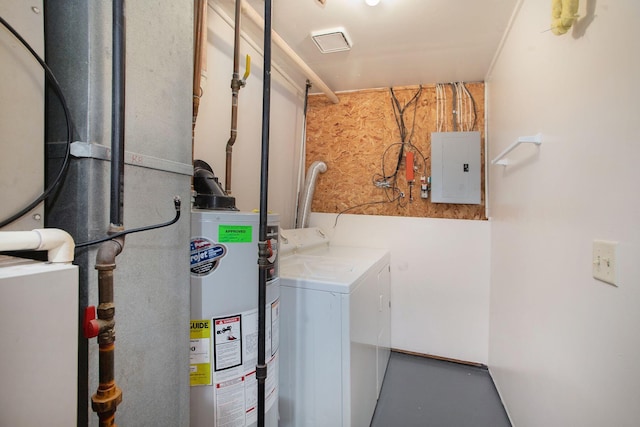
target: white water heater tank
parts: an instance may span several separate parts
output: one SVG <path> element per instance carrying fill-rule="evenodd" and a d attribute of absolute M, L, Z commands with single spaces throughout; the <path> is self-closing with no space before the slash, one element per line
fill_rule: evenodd
<path fill-rule="evenodd" d="M 192 214 L 192 234 L 190 255 L 191 275 L 190 410 L 190 427 L 257 426 L 257 386 L 256 373 L 258 338 L 258 261 L 259 217 L 258 213 L 215 210 L 193 209 Z M 278 240 L 279 228 L 277 215 L 268 215 L 267 239 L 271 252 L 267 274 L 266 330 L 265 334 L 267 374 L 265 389 L 265 426 L 278 427 L 278 372 L 280 287 L 278 273 Z"/>

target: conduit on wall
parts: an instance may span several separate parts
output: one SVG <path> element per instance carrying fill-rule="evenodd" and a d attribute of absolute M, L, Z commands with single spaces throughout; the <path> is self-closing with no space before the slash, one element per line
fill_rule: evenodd
<path fill-rule="evenodd" d="M 295 52 L 275 31 L 271 31 L 272 42 L 280 48 L 288 58 L 292 60 L 305 76 L 331 100 L 335 104 L 339 103 L 339 99 L 336 95 L 328 86 Z M 251 20 L 263 31 L 265 26 L 264 21 L 257 11 L 247 4 L 242 0 L 236 0 L 242 2 L 242 12 Z"/>

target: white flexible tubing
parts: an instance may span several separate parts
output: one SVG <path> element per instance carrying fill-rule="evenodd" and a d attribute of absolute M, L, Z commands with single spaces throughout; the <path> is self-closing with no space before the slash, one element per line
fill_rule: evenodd
<path fill-rule="evenodd" d="M 438 128 L 438 132 L 442 132 L 443 128 L 444 118 L 443 97 L 443 93 L 442 86 L 439 82 L 437 85 L 438 92 L 437 99 L 437 107 L 439 115 Z"/>
<path fill-rule="evenodd" d="M 474 118 L 473 116 L 474 114 L 472 97 L 468 89 L 464 83 L 463 81 L 463 89 L 466 95 L 466 99 L 468 103 L 469 119 L 469 131 L 473 131 L 474 122 Z"/>
<path fill-rule="evenodd" d="M 460 95 L 459 86 L 457 82 L 456 83 L 455 81 L 454 86 L 456 93 L 456 104 L 455 108 L 457 112 L 456 116 L 455 114 L 456 120 L 456 126 L 458 130 L 463 130 L 462 126 L 461 113 L 461 100 Z"/>
<path fill-rule="evenodd" d="M 445 133 L 447 130 L 447 118 L 448 114 L 444 114 L 446 113 L 447 103 L 446 90 L 447 90 L 445 85 L 442 89 L 444 101 L 443 104 L 443 115 L 444 121 L 443 119 L 444 128 Z"/>
<path fill-rule="evenodd" d="M 0 232 L 0 251 L 44 250 L 48 250 L 48 261 L 54 263 L 69 263 L 73 262 L 75 245 L 73 238 L 65 231 L 51 228 L 52 229 L 37 229 L 30 231 L 6 231 Z"/>
<path fill-rule="evenodd" d="M 471 102 L 469 102 L 469 95 L 465 85 L 464 82 L 461 82 L 461 90 L 464 97 L 464 102 L 466 121 L 466 130 L 469 131 L 471 130 L 471 110 L 470 108 Z"/>
<path fill-rule="evenodd" d="M 435 87 L 436 95 L 436 131 L 439 132 L 439 125 L 440 121 L 439 114 L 439 106 L 440 102 L 439 97 L 439 86 L 437 83 Z"/>
<path fill-rule="evenodd" d="M 465 130 L 464 125 L 464 115 L 463 100 L 463 96 L 460 88 L 460 84 L 459 81 L 456 85 L 457 94 L 458 108 L 458 115 L 457 115 L 459 123 L 459 129 Z"/>
<path fill-rule="evenodd" d="M 456 82 L 455 85 L 457 94 L 458 110 L 458 114 L 457 116 L 459 121 L 459 125 L 458 127 L 461 131 L 465 131 L 465 114 L 464 107 L 463 102 L 464 104 L 463 96 L 460 89 L 460 82 Z"/>

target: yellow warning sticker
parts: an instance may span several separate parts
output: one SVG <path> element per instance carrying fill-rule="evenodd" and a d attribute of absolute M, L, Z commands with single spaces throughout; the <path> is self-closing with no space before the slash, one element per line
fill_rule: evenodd
<path fill-rule="evenodd" d="M 212 385 L 211 368 L 211 343 L 210 320 L 191 320 L 190 325 L 190 386 Z"/>

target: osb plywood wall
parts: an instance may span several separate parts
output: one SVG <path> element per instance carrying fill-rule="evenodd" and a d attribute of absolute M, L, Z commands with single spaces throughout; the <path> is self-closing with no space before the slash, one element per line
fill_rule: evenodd
<path fill-rule="evenodd" d="M 410 189 L 406 180 L 404 159 L 397 175 L 397 190 L 376 187 L 373 182 L 382 176 L 383 160 L 386 177 L 396 170 L 401 139 L 392 104 L 390 89 L 377 89 L 339 93 L 339 104 L 333 104 L 323 95 L 313 95 L 309 97 L 307 117 L 306 158 L 306 171 L 315 160 L 323 160 L 327 165 L 327 171 L 318 177 L 312 207 L 313 212 L 358 214 L 463 219 L 485 219 L 484 87 L 484 83 L 465 83 L 468 90 L 475 101 L 477 120 L 473 130 L 481 132 L 481 205 L 431 203 L 430 199 L 420 199 L 420 178 L 426 166 L 426 177 L 430 175 L 430 132 L 436 132 L 438 122 L 443 126 L 440 131 L 453 131 L 452 106 L 452 87 L 446 85 L 445 123 L 437 119 L 437 91 L 435 85 L 424 86 L 416 103 L 405 107 L 404 120 L 408 135 L 413 131 L 411 142 L 415 148 L 416 167 L 415 184 L 412 188 L 413 201 L 409 200 Z M 392 88 L 400 106 L 404 107 L 418 91 L 419 86 Z M 401 191 L 406 197 L 398 197 Z M 425 157 L 424 163 L 419 153 Z"/>

